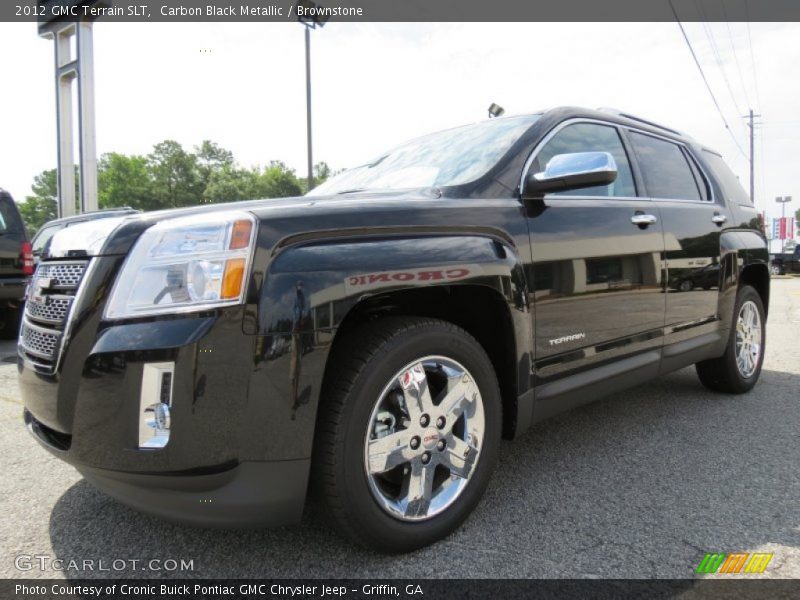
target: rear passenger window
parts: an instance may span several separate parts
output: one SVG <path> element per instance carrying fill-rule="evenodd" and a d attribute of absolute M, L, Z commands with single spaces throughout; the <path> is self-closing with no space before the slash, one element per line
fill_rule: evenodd
<path fill-rule="evenodd" d="M 705 183 L 698 185 L 697 177 L 701 177 L 699 170 L 693 165 L 689 161 L 681 146 L 665 140 L 636 132 L 630 132 L 630 138 L 638 158 L 648 196 L 655 198 L 693 200 L 708 199 L 708 193 L 701 194 L 701 188 L 705 187 Z M 696 176 L 693 167 L 697 172 Z"/>
<path fill-rule="evenodd" d="M 618 173 L 616 180 L 607 186 L 602 186 L 559 192 L 554 195 L 581 196 L 627 197 L 636 197 L 636 191 L 627 154 L 615 127 L 590 123 L 576 123 L 565 127 L 556 133 L 541 149 L 532 163 L 531 169 L 537 173 L 543 171 L 550 159 L 559 154 L 590 152 L 609 152 L 616 162 Z"/>
<path fill-rule="evenodd" d="M 22 224 L 18 216 L 17 209 L 12 199 L 5 195 L 0 198 L 0 233 L 18 233 L 22 232 Z"/>

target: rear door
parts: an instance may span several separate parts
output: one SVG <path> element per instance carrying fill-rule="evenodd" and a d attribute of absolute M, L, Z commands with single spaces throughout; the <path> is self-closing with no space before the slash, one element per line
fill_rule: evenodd
<path fill-rule="evenodd" d="M 732 218 L 721 198 L 715 199 L 709 181 L 692 152 L 687 146 L 670 139 L 638 131 L 628 131 L 627 134 L 638 160 L 646 193 L 659 208 L 665 234 L 666 266 L 666 307 L 667 343 L 694 336 L 714 328 L 714 322 L 717 318 L 720 281 L 726 276 L 726 267 L 720 263 L 720 235 L 725 228 L 732 225 Z"/>
<path fill-rule="evenodd" d="M 661 346 L 665 304 L 662 290 L 662 267 L 663 237 L 657 205 L 647 198 L 637 197 L 637 187 L 629 157 L 630 151 L 616 126 L 602 122 L 578 120 L 565 122 L 550 133 L 534 154 L 528 171 L 541 172 L 549 160 L 557 154 L 598 151 L 609 152 L 614 157 L 618 171 L 617 179 L 611 185 L 548 195 L 527 205 L 534 267 L 528 278 L 534 297 L 534 323 L 537 379 L 540 383 Z M 651 222 L 638 225 L 631 220 L 642 216 Z"/>

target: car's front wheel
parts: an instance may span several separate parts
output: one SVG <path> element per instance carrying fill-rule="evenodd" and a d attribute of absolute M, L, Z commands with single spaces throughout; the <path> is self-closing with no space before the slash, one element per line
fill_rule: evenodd
<path fill-rule="evenodd" d="M 497 457 L 501 432 L 501 399 L 493 366 L 480 344 L 466 332 L 450 323 L 431 319 L 393 317 L 379 320 L 351 334 L 335 348 L 323 393 L 314 463 L 315 479 L 330 512 L 342 532 L 362 544 L 386 552 L 405 552 L 430 544 L 454 531 L 474 509 L 487 485 Z"/>

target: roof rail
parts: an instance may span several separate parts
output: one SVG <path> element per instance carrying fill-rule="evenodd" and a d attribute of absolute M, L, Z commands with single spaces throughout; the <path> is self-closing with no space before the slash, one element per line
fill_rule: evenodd
<path fill-rule="evenodd" d="M 642 123 L 650 126 L 659 129 L 684 137 L 691 137 L 680 131 L 643 118 L 631 114 L 614 108 L 601 107 L 597 109 L 600 112 L 612 114 Z"/>

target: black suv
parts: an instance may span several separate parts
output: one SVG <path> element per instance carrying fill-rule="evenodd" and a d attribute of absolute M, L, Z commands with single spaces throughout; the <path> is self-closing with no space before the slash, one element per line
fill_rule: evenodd
<path fill-rule="evenodd" d="M 8 192 L 0 188 L 0 338 L 8 339 L 16 337 L 27 283 L 30 276 L 33 272 L 33 256 L 24 225 L 16 204 Z"/>
<path fill-rule="evenodd" d="M 763 358 L 769 289 L 768 254 L 753 205 L 717 152 L 671 129 L 623 114 L 563 107 L 525 116 L 499 118 L 430 135 L 397 147 L 326 182 L 305 197 L 254 201 L 153 213 L 77 225 L 56 233 L 32 283 L 20 340 L 18 366 L 27 426 L 44 448 L 73 465 L 92 483 L 126 504 L 166 518 L 202 525 L 276 525 L 300 519 L 310 482 L 341 530 L 357 541 L 383 551 L 409 551 L 444 537 L 468 517 L 488 484 L 502 439 L 521 435 L 533 422 L 692 364 L 706 387 L 725 393 L 746 393 L 758 380 Z M 669 282 L 683 280 L 705 264 L 719 267 L 690 293 L 675 291 Z"/>

